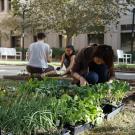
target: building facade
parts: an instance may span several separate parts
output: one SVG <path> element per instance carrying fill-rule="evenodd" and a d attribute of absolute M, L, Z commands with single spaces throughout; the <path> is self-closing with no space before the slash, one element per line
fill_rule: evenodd
<path fill-rule="evenodd" d="M 131 36 L 132 18 L 132 13 L 130 13 L 121 17 L 119 23 L 110 25 L 105 27 L 105 29 L 106 29 L 110 28 L 103 34 L 104 33 L 96 34 L 81 34 L 72 38 L 72 43 L 75 47 L 75 48 L 79 50 L 84 47 L 88 46 L 89 43 L 98 43 L 102 44 L 104 43 L 112 46 L 115 51 L 118 49 L 122 48 L 123 49 L 126 51 L 130 51 L 131 41 Z M 3 47 L 22 47 L 21 41 L 21 35 L 13 35 L 11 31 L 8 32 L 7 38 L 4 37 L 2 33 L 3 31 L 2 29 L 0 32 L 0 46 Z M 60 48 L 64 48 L 66 45 L 66 36 L 58 33 L 52 32 L 48 32 L 47 36 L 46 41 L 52 47 Z M 9 16 L 9 12 L 11 9 L 11 0 L 0 0 L 0 21 L 8 16 Z M 25 31 L 24 36 L 25 49 L 26 48 L 28 48 L 30 44 L 31 43 L 33 42 L 33 38 L 30 33 L 26 33 Z M 135 42 L 134 44 L 134 51 L 135 49 Z"/>

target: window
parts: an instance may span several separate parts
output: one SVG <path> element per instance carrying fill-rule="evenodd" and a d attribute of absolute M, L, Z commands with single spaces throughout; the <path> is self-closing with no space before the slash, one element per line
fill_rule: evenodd
<path fill-rule="evenodd" d="M 62 42 L 63 38 L 62 35 L 59 35 L 59 47 L 62 48 Z"/>
<path fill-rule="evenodd" d="M 2 37 L 1 39 L 2 35 L 1 30 L 0 32 L 0 48 L 1 46 L 1 41 Z"/>
<path fill-rule="evenodd" d="M 4 11 L 4 7 L 5 9 L 4 4 L 4 0 L 1 0 L 0 2 L 1 8 L 0 6 L 1 11 Z"/>
<path fill-rule="evenodd" d="M 8 0 L 8 7 L 10 11 L 11 9 L 11 0 Z"/>
<path fill-rule="evenodd" d="M 126 0 L 126 1 L 129 5 L 131 2 L 131 0 Z"/>
<path fill-rule="evenodd" d="M 89 34 L 87 35 L 88 43 L 88 44 L 91 43 L 103 44 L 104 42 L 104 34 Z"/>
<path fill-rule="evenodd" d="M 121 25 L 121 31 L 132 30 L 132 24 L 128 24 L 126 25 Z M 134 31 L 135 29 L 135 24 L 134 26 Z"/>
<path fill-rule="evenodd" d="M 11 47 L 15 48 L 16 47 L 21 47 L 20 42 L 20 36 L 11 36 Z"/>
<path fill-rule="evenodd" d="M 131 0 L 117 0 L 115 1 L 119 4 L 125 4 Z"/>
<path fill-rule="evenodd" d="M 121 33 L 121 47 L 123 50 L 130 51 L 131 45 L 131 43 L 132 33 Z M 135 38 L 134 40 L 134 49 L 135 47 Z"/>
<path fill-rule="evenodd" d="M 0 48 L 2 46 L 1 43 L 1 34 L 0 37 Z"/>

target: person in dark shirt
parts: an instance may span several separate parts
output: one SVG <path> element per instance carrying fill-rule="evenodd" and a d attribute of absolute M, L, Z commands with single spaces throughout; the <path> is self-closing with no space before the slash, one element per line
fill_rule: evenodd
<path fill-rule="evenodd" d="M 113 66 L 113 61 L 114 53 L 112 47 L 108 45 L 99 45 L 97 46 L 92 46 L 85 48 L 82 49 L 77 55 L 75 59 L 75 61 L 72 70 L 72 75 L 77 82 L 81 85 L 91 84 L 102 83 L 103 83 L 110 80 L 114 75 Z"/>
<path fill-rule="evenodd" d="M 67 47 L 66 45 L 65 52 L 62 56 L 61 61 L 61 66 L 56 69 L 60 70 L 63 66 L 64 65 L 66 69 L 66 70 L 64 74 L 66 74 L 70 73 L 72 67 L 74 63 L 75 55 L 75 51 L 73 46 L 72 45 L 68 45 Z"/>

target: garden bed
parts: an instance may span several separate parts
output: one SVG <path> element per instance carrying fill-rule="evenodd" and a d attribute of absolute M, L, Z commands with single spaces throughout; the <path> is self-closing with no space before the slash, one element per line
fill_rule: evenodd
<path fill-rule="evenodd" d="M 26 80 L 26 81 L 33 78 L 38 78 L 36 79 L 42 80 L 41 76 L 37 74 L 38 75 L 34 75 L 32 78 L 30 75 L 11 75 L 13 76 L 9 75 L 3 76 L 3 79 L 14 80 Z M 67 80 L 71 81 L 74 80 L 70 77 L 58 76 L 48 76 L 43 78 L 51 78 L 49 79 L 53 78 L 51 79 L 63 80 Z"/>
<path fill-rule="evenodd" d="M 3 76 L 3 79 L 16 80 L 29 80 L 30 78 L 30 76 L 26 75 L 11 75 L 13 76 L 9 75 L 5 75 L 7 76 Z"/>
<path fill-rule="evenodd" d="M 124 105 L 123 111 L 117 115 L 112 119 L 108 121 L 106 121 L 101 125 L 97 127 L 96 127 L 84 135 L 135 135 L 135 125 L 134 127 L 135 123 L 135 89 L 134 89 L 131 91 L 127 92 L 126 96 L 123 101 Z"/>
<path fill-rule="evenodd" d="M 120 72 L 131 73 L 135 73 L 135 64 L 118 64 L 120 65 L 115 65 L 115 69 L 114 67 L 115 72 Z"/>
<path fill-rule="evenodd" d="M 124 69 L 116 68 L 115 67 L 115 72 L 119 72 L 130 73 L 135 73 L 135 68 L 130 69 L 132 68 L 128 69 L 124 68 L 126 69 L 122 68 Z"/>
<path fill-rule="evenodd" d="M 0 125 L 1 129 L 7 132 L 11 132 L 11 130 L 13 134 L 25 134 L 30 135 L 31 132 L 37 133 L 40 129 L 43 133 L 47 132 L 48 134 L 55 135 L 56 131 L 62 130 L 67 122 L 70 125 L 76 125 L 71 133 L 76 135 L 80 132 L 84 132 L 86 130 L 91 128 L 90 123 L 94 125 L 98 117 L 102 116 L 103 112 L 101 106 L 103 104 L 108 103 L 118 105 L 123 98 L 125 94 L 125 92 L 129 90 L 129 85 L 125 82 L 115 80 L 110 84 L 106 83 L 102 84 L 92 85 L 91 87 L 87 86 L 79 87 L 73 85 L 67 80 L 62 80 L 46 79 L 41 81 L 35 80 L 30 79 L 30 80 L 26 82 L 24 81 L 21 85 L 21 82 L 16 85 L 19 85 L 15 88 L 10 87 L 6 85 L 1 85 L 0 102 Z M 61 124 L 57 128 L 56 121 L 59 120 Z M 82 124 L 78 127 L 78 122 L 89 123 L 87 124 Z"/>
<path fill-rule="evenodd" d="M 135 80 L 128 80 L 124 79 L 124 80 L 119 79 L 119 80 L 128 82 L 130 85 L 130 86 L 135 87 Z"/>

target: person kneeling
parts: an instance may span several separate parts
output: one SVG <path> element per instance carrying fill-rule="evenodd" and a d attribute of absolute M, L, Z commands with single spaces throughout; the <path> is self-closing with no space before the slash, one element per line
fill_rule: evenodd
<path fill-rule="evenodd" d="M 66 69 L 62 75 L 67 75 L 68 73 L 68 76 L 71 72 L 72 67 L 73 67 L 75 56 L 75 51 L 73 46 L 72 45 L 68 45 L 67 47 L 66 45 L 65 52 L 62 56 L 61 62 L 61 66 L 56 68 L 57 71 L 58 69 L 58 71 L 62 69 L 63 65 L 64 65 Z"/>
<path fill-rule="evenodd" d="M 46 43 L 44 43 L 45 35 L 44 33 L 38 33 L 37 36 L 38 41 L 34 43 L 31 44 L 28 50 L 28 60 L 29 60 L 28 64 L 26 68 L 28 72 L 32 75 L 33 74 L 37 74 L 41 75 L 40 74 L 49 72 L 54 70 L 54 67 L 48 65 L 48 62 L 50 62 L 50 55 L 51 51 L 50 46 Z"/>
<path fill-rule="evenodd" d="M 75 63 L 72 69 L 72 75 L 75 80 L 76 80 L 79 85 L 94 84 L 99 83 L 103 83 L 109 81 L 114 75 L 113 65 L 113 61 L 114 53 L 111 46 L 105 45 L 98 45 L 100 46 L 92 47 L 88 47 L 81 50 L 77 55 L 75 59 Z"/>

